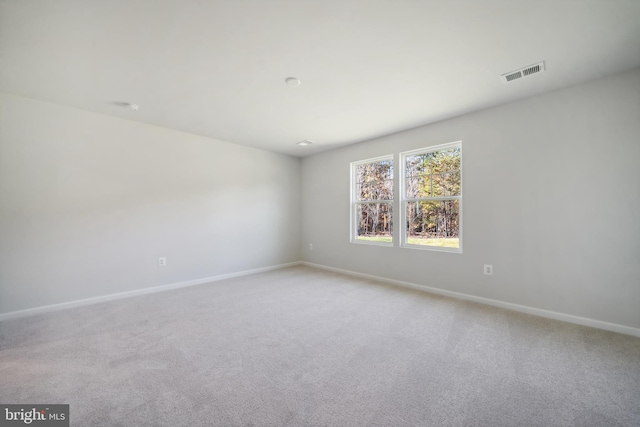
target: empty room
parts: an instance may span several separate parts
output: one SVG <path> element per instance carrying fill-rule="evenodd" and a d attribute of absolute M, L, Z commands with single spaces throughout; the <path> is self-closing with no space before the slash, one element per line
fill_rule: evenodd
<path fill-rule="evenodd" d="M 640 0 L 63 0 L 0 0 L 0 425 L 115 426 L 598 426 L 640 426 Z"/>

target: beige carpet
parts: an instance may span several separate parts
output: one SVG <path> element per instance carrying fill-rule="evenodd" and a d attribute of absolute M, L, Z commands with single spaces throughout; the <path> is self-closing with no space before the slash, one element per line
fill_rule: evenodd
<path fill-rule="evenodd" d="M 640 339 L 609 332 L 559 322 L 304 267 L 294 267 L 251 276 L 0 323 L 0 403 L 69 403 L 73 426 L 511 426 L 640 426 Z"/>

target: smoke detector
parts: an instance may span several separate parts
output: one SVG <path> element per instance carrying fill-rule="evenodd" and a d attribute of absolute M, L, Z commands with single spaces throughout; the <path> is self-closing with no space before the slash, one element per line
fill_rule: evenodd
<path fill-rule="evenodd" d="M 285 83 L 289 86 L 299 86 L 301 82 L 298 78 L 294 77 L 289 77 L 285 79 Z"/>
<path fill-rule="evenodd" d="M 508 83 L 521 78 L 527 77 L 534 74 L 545 71 L 544 61 L 538 63 L 501 75 L 501 78 L 504 83 Z"/>

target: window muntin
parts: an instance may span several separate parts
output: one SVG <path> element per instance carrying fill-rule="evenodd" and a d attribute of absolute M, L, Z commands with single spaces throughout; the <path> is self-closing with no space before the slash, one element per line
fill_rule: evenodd
<path fill-rule="evenodd" d="M 351 237 L 351 242 L 393 245 L 393 205 L 394 179 L 393 156 L 382 157 L 351 163 L 352 182 Z"/>
<path fill-rule="evenodd" d="M 459 142 L 401 153 L 401 162 L 403 166 L 402 191 L 401 223 L 406 224 L 401 237 L 401 246 L 406 247 L 461 252 L 461 232 L 462 228 L 461 217 L 462 190 L 461 185 L 461 143 Z"/>

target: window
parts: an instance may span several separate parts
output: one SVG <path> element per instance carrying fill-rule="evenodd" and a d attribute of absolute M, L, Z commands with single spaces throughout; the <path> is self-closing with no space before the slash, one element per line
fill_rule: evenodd
<path fill-rule="evenodd" d="M 351 180 L 352 184 L 351 195 L 351 242 L 368 243 L 386 245 L 392 245 L 393 239 L 393 156 L 387 156 L 351 163 Z"/>
<path fill-rule="evenodd" d="M 461 176 L 461 141 L 408 152 L 401 153 L 402 174 L 401 181 L 402 188 L 401 223 L 405 224 L 401 236 L 401 247 L 432 249 L 455 252 L 462 252 L 461 229 L 461 207 L 462 199 Z"/>

